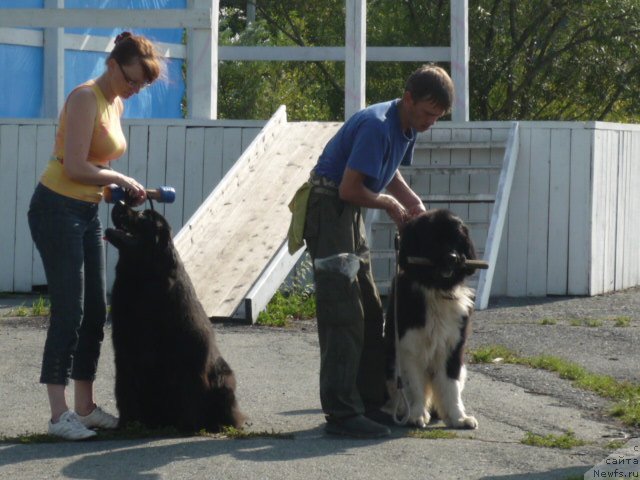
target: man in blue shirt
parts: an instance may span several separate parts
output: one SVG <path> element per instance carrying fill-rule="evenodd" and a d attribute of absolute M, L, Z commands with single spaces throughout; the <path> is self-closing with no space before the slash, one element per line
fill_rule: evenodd
<path fill-rule="evenodd" d="M 390 435 L 388 427 L 373 420 L 382 418 L 380 410 L 386 399 L 383 338 L 383 308 L 371 273 L 370 258 L 361 208 L 383 209 L 400 228 L 411 217 L 426 211 L 421 199 L 407 184 L 398 169 L 400 165 L 411 165 L 417 133 L 425 131 L 450 109 L 453 100 L 454 88 L 450 77 L 442 68 L 432 65 L 423 65 L 408 78 L 402 98 L 369 106 L 353 115 L 327 144 L 311 174 L 304 233 L 308 251 L 313 261 L 316 290 L 318 331 L 321 352 L 320 385 L 321 404 L 327 420 L 327 433 L 362 438 L 375 438 Z"/>

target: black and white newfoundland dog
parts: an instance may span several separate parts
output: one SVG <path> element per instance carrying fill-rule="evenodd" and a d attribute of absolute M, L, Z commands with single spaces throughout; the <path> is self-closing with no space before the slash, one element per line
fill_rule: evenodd
<path fill-rule="evenodd" d="M 211 323 L 196 295 L 194 288 L 173 244 L 170 227 L 164 216 L 153 210 L 136 211 L 121 202 L 114 205 L 112 212 L 113 227 L 105 230 L 106 239 L 119 250 L 111 301 L 112 335 L 114 349 L 116 376 L 115 395 L 120 417 L 119 427 L 138 422 L 149 428 L 173 427 L 186 432 L 208 431 L 215 432 L 226 426 L 242 427 L 245 419 L 238 407 L 235 394 L 236 382 L 234 373 L 220 354 Z"/>
<path fill-rule="evenodd" d="M 470 330 L 470 319 L 474 306 L 474 291 L 464 285 L 465 278 L 474 273 L 476 266 L 470 266 L 466 261 L 475 259 L 475 250 L 467 228 L 461 219 L 448 210 L 439 209 L 430 211 L 411 220 L 401 231 L 398 264 L 399 268 L 393 284 L 385 325 L 385 339 L 387 354 L 387 375 L 390 399 L 384 410 L 410 425 L 425 428 L 433 415 L 443 420 L 448 427 L 474 429 L 478 427 L 478 420 L 466 413 L 461 396 L 466 376 L 466 369 L 463 362 L 465 343 Z M 403 389 L 397 389 L 397 376 L 401 379 Z"/>

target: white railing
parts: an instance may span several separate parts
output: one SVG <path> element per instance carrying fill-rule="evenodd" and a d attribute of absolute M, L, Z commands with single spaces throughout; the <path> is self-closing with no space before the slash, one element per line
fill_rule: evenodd
<path fill-rule="evenodd" d="M 365 105 L 365 61 L 450 62 L 452 78 L 458 93 L 452 111 L 452 121 L 469 121 L 468 96 L 468 0 L 451 0 L 451 47 L 366 47 L 366 0 L 346 0 L 346 45 L 342 47 L 260 47 L 232 46 L 218 47 L 218 0 L 189 0 L 187 9 L 156 10 L 88 9 L 63 9 L 64 0 L 45 0 L 45 9 L 2 9 L 0 17 L 0 43 L 45 46 L 45 116 L 55 117 L 63 105 L 64 65 L 64 49 L 108 51 L 112 48 L 111 39 L 64 34 L 64 27 L 101 27 L 188 28 L 188 46 L 164 44 L 159 46 L 167 57 L 198 59 L 187 63 L 187 90 L 190 118 L 216 119 L 217 113 L 218 60 L 258 61 L 345 61 L 345 114 L 347 118 Z M 43 32 L 25 30 L 17 27 L 44 28 Z"/>

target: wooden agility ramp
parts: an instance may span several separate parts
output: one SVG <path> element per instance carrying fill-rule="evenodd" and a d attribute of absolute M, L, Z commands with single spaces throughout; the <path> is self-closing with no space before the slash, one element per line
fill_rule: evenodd
<path fill-rule="evenodd" d="M 236 318 L 253 323 L 282 283 L 304 250 L 300 249 L 294 257 L 288 254 L 286 239 L 291 216 L 288 204 L 298 188 L 308 177 L 326 143 L 340 127 L 342 123 L 308 122 L 287 122 L 285 106 L 281 106 L 234 165 L 174 238 L 175 245 L 192 280 L 199 298 L 210 317 Z"/>

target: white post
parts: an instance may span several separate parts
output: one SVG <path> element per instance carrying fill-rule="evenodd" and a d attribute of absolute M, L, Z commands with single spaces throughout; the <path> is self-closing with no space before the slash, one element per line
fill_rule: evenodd
<path fill-rule="evenodd" d="M 468 0 L 451 0 L 451 73 L 455 88 L 455 101 L 452 110 L 452 121 L 457 122 L 465 122 L 469 121 L 469 73 L 468 20 Z"/>
<path fill-rule="evenodd" d="M 217 119 L 218 58 L 218 34 L 219 0 L 188 0 L 188 9 L 209 9 L 211 13 L 211 23 L 210 28 L 192 28 L 187 31 L 187 78 L 186 82 L 188 118 L 201 119 Z"/>
<path fill-rule="evenodd" d="M 256 16 L 256 0 L 247 0 L 247 24 L 249 24 L 255 22 Z"/>
<path fill-rule="evenodd" d="M 49 118 L 57 118 L 64 102 L 64 28 L 44 28 L 44 45 L 43 54 L 44 58 L 43 73 L 43 116 Z M 64 8 L 64 0 L 45 0 L 44 4 L 44 8 L 51 9 L 60 9 Z"/>
<path fill-rule="evenodd" d="M 365 106 L 366 54 L 366 0 L 346 0 L 346 34 L 345 57 L 345 120 L 361 109 Z"/>

